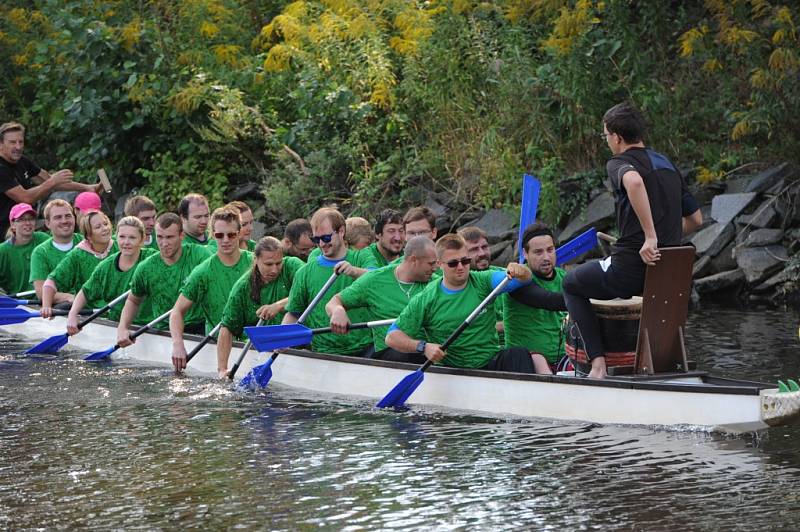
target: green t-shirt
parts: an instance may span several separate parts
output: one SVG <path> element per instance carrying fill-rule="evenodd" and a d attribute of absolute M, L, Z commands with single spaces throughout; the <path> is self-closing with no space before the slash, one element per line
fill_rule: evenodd
<path fill-rule="evenodd" d="M 154 254 L 142 262 L 137 268 L 130 282 L 130 287 L 133 295 L 140 298 L 145 297 L 151 300 L 153 316 L 158 317 L 173 307 L 185 280 L 189 277 L 193 269 L 209 257 L 210 253 L 205 247 L 187 243 L 183 243 L 181 257 L 175 264 L 167 265 L 163 260 L 160 254 Z M 198 306 L 193 306 L 185 317 L 185 324 L 191 324 L 203 322 L 202 309 Z M 156 328 L 164 330 L 169 328 L 168 319 L 157 323 Z"/>
<path fill-rule="evenodd" d="M 411 338 L 424 339 L 429 342 L 441 344 L 454 332 L 474 309 L 486 298 L 502 277 L 498 272 L 487 271 L 470 272 L 467 284 L 464 288 L 456 291 L 445 288 L 442 281 L 433 281 L 419 294 L 411 299 L 390 331 L 396 328 L 404 332 Z M 498 351 L 498 338 L 495 326 L 496 322 L 494 312 L 490 309 L 484 309 L 453 343 L 447 350 L 447 355 L 441 362 L 444 366 L 470 368 L 480 368 L 486 365 Z M 508 284 L 506 290 L 512 285 Z"/>
<path fill-rule="evenodd" d="M 49 238 L 34 248 L 31 258 L 30 275 L 30 282 L 46 280 L 50 274 L 61 261 L 71 250 L 63 251 L 57 248 L 53 243 L 53 239 Z M 83 240 L 83 236 L 78 233 L 74 233 L 72 240 L 73 247 Z"/>
<path fill-rule="evenodd" d="M 184 233 L 183 243 L 187 243 L 202 246 L 208 246 L 211 242 L 215 242 L 213 238 L 209 238 L 206 233 L 206 239 L 202 241 L 195 237 L 187 233 Z"/>
<path fill-rule="evenodd" d="M 348 310 L 348 317 L 354 309 L 366 308 L 369 312 L 367 321 L 391 319 L 397 318 L 413 296 L 423 291 L 427 283 L 401 283 L 394 274 L 398 266 L 393 264 L 379 269 L 367 272 L 339 294 L 341 301 Z M 385 339 L 389 326 L 371 328 L 376 353 L 386 348 Z"/>
<path fill-rule="evenodd" d="M 375 260 L 378 267 L 382 267 L 386 266 L 390 264 L 388 260 L 383 256 L 377 246 L 378 246 L 377 242 L 373 242 L 373 243 L 366 247 L 365 249 L 369 250 L 372 254 Z"/>
<path fill-rule="evenodd" d="M 13 294 L 34 289 L 30 280 L 30 270 L 31 258 L 35 248 L 50 238 L 47 233 L 35 231 L 30 242 L 24 245 L 13 245 L 10 238 L 0 245 L 0 287 L 9 294 Z"/>
<path fill-rule="evenodd" d="M 281 273 L 274 281 L 262 286 L 258 303 L 253 301 L 250 291 L 250 275 L 243 275 L 234 285 L 229 296 L 222 314 L 222 323 L 234 336 L 241 337 L 245 326 L 254 325 L 259 321 L 256 312 L 262 305 L 271 304 L 287 297 L 296 274 L 306 264 L 301 259 L 284 255 Z M 281 312 L 263 325 L 279 325 L 285 313 Z"/>
<path fill-rule="evenodd" d="M 553 311 L 534 308 L 518 302 L 511 297 L 505 296 L 503 303 L 503 318 L 505 333 L 505 347 L 519 346 L 524 347 L 530 351 L 542 354 L 551 363 L 557 363 L 564 354 L 562 344 L 561 329 L 562 321 L 567 312 L 561 311 Z M 554 278 L 550 280 L 541 279 L 534 274 L 533 282 L 544 289 L 553 292 L 562 292 L 562 281 L 566 274 L 565 270 L 556 267 Z"/>
<path fill-rule="evenodd" d="M 292 285 L 286 310 L 299 317 L 333 273 L 333 267 L 340 261 L 332 261 L 319 254 L 314 260 L 309 256 L 309 261 L 297 274 Z M 372 335 L 368 329 L 358 329 L 345 335 L 327 334 L 313 335 L 312 346 L 313 351 L 334 354 L 356 354 L 372 343 Z M 350 276 L 340 275 L 305 321 L 304 325 L 311 328 L 328 327 L 330 322 L 324 308 L 326 303 L 336 294 L 352 284 L 354 280 Z M 348 249 L 346 256 L 342 259 L 357 267 L 374 269 L 376 265 L 372 253 Z M 368 313 L 367 309 L 356 309 L 348 315 L 353 323 L 367 321 Z"/>
<path fill-rule="evenodd" d="M 246 241 L 247 245 L 246 251 L 254 252 L 256 244 L 256 241 L 250 239 Z M 212 251 L 212 252 L 216 253 L 218 246 L 216 239 L 210 238 L 210 243 L 209 241 L 208 246 Z"/>
<path fill-rule="evenodd" d="M 58 292 L 76 294 L 90 277 L 92 273 L 99 263 L 107 257 L 100 258 L 93 253 L 78 247 L 74 247 L 60 262 L 48 277 L 54 281 Z M 118 251 L 118 246 L 114 240 L 109 255 L 113 254 Z"/>
<path fill-rule="evenodd" d="M 111 255 L 101 261 L 81 288 L 87 301 L 87 308 L 101 308 L 130 288 L 130 281 L 139 265 L 150 256 L 159 252 L 151 248 L 142 248 L 137 262 L 128 270 L 124 272 L 119 269 L 120 252 Z M 147 323 L 154 318 L 149 300 L 145 300 L 140 308 L 134 323 L 138 325 Z M 114 321 L 119 321 L 124 304 L 124 300 L 108 311 L 107 318 Z"/>
<path fill-rule="evenodd" d="M 181 288 L 180 293 L 189 300 L 193 302 L 193 307 L 200 307 L 206 323 L 206 335 L 221 321 L 225 305 L 235 283 L 250 270 L 254 255 L 248 251 L 241 251 L 239 260 L 232 266 L 227 266 L 222 263 L 219 256 L 215 254 L 204 261 L 193 270 Z"/>

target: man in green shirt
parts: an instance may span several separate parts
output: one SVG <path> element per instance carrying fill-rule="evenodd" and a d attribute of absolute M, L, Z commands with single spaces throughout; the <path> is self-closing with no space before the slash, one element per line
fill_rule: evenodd
<path fill-rule="evenodd" d="M 403 222 L 405 233 L 405 238 L 409 239 L 415 236 L 424 235 L 435 241 L 437 237 L 436 216 L 430 208 L 423 206 L 410 208 L 403 217 Z"/>
<path fill-rule="evenodd" d="M 498 339 L 495 327 L 494 313 L 484 309 L 444 352 L 440 346 L 465 320 L 507 275 L 513 280 L 505 287 L 504 292 L 512 291 L 530 280 L 531 271 L 523 265 L 510 263 L 506 272 L 470 272 L 470 259 L 466 254 L 466 243 L 461 236 L 448 233 L 436 242 L 437 257 L 443 273 L 441 281 L 429 283 L 427 287 L 410 301 L 386 336 L 386 345 L 401 352 L 417 352 L 434 362 L 442 362 L 445 366 L 467 368 L 533 373 L 551 373 L 543 357 L 529 354 L 528 349 L 515 347 L 498 351 Z"/>
<path fill-rule="evenodd" d="M 405 230 L 401 213 L 393 209 L 385 209 L 378 216 L 374 228 L 376 241 L 369 245 L 368 248 L 374 256 L 379 268 L 385 266 L 399 258 L 403 250 L 405 243 Z"/>
<path fill-rule="evenodd" d="M 18 203 L 11 208 L 9 216 L 11 237 L 0 245 L 0 288 L 11 294 L 29 290 L 33 287 L 30 282 L 30 265 L 31 257 L 35 247 L 48 239 L 48 234 L 35 231 L 36 219 L 36 212 L 28 203 Z"/>
<path fill-rule="evenodd" d="M 217 345 L 218 371 L 220 378 L 225 378 L 228 370 L 228 361 L 234 336 L 241 337 L 245 326 L 256 324 L 259 319 L 264 320 L 264 325 L 279 325 L 283 319 L 290 289 L 297 272 L 306 264 L 298 258 L 284 255 L 281 242 L 272 236 L 262 238 L 256 245 L 253 266 L 250 273 L 241 277 L 234 285 L 228 298 L 223 311 Z"/>
<path fill-rule="evenodd" d="M 140 219 L 144 225 L 145 233 L 145 239 L 143 247 L 148 248 L 158 249 L 154 230 L 156 222 L 157 208 L 154 202 L 144 195 L 138 195 L 130 198 L 125 202 L 124 209 L 125 216 L 134 216 Z"/>
<path fill-rule="evenodd" d="M 196 266 L 211 255 L 205 247 L 183 242 L 183 234 L 180 217 L 173 213 L 164 213 L 158 217 L 155 230 L 160 254 L 150 256 L 138 266 L 131 280 L 131 291 L 125 303 L 117 330 L 117 342 L 122 348 L 132 344 L 128 330 L 137 314 L 140 306 L 145 298 L 151 298 L 152 312 L 154 316 L 159 316 L 172 309 L 184 283 Z M 187 324 L 186 329 L 200 334 L 204 329 L 204 321 L 201 311 L 199 307 L 192 309 L 185 319 Z M 155 326 L 162 330 L 168 329 L 168 324 L 164 320 Z"/>
<path fill-rule="evenodd" d="M 368 321 L 391 319 L 397 318 L 413 296 L 421 292 L 425 287 L 438 267 L 438 263 L 434 243 L 427 237 L 419 236 L 409 240 L 406 244 L 402 262 L 367 272 L 340 293 L 333 296 L 326 306 L 326 311 L 330 317 L 330 325 L 336 334 L 346 334 L 350 320 L 347 312 L 357 308 L 366 308 L 369 312 Z M 424 357 L 417 353 L 404 353 L 388 348 L 384 340 L 389 326 L 387 326 L 372 328 L 372 333 L 375 352 L 373 358 L 413 363 L 424 363 Z"/>
<path fill-rule="evenodd" d="M 239 233 L 241 228 L 239 211 L 229 207 L 223 207 L 215 210 L 211 218 L 212 234 L 217 243 L 216 254 L 208 258 L 195 268 L 186 280 L 173 307 L 169 322 L 172 341 L 172 360 L 177 372 L 185 368 L 187 354 L 183 338 L 185 315 L 195 305 L 200 308 L 205 319 L 206 335 L 221 321 L 223 311 L 227 300 L 235 283 L 250 269 L 253 257 L 252 253 L 239 247 Z"/>
<path fill-rule="evenodd" d="M 178 210 L 182 223 L 183 238 L 185 242 L 191 243 L 204 246 L 209 244 L 210 240 L 206 232 L 209 220 L 209 205 L 207 199 L 203 195 L 195 193 L 190 193 L 183 197 L 179 204 Z"/>
<path fill-rule="evenodd" d="M 533 273 L 533 283 L 518 290 L 504 299 L 503 306 L 503 319 L 505 326 L 505 346 L 524 346 L 530 351 L 544 356 L 553 369 L 564 355 L 561 328 L 566 308 L 562 293 L 562 281 L 566 274 L 565 270 L 556 267 L 555 242 L 552 231 L 547 225 L 536 223 L 527 227 L 523 233 L 522 243 L 528 265 Z"/>
<path fill-rule="evenodd" d="M 502 271 L 505 269 L 491 265 L 491 253 L 487 235 L 482 229 L 474 226 L 467 226 L 459 229 L 457 233 L 464 238 L 467 246 L 467 255 L 471 260 L 471 271 Z M 503 317 L 502 310 L 503 300 L 509 296 L 505 294 L 500 294 L 491 304 L 490 308 L 494 309 L 496 320 L 496 326 L 500 339 L 501 346 L 503 343 Z"/>
<path fill-rule="evenodd" d="M 49 229 L 52 236 L 36 247 L 31 255 L 30 280 L 37 294 L 37 298 L 41 299 L 43 286 L 48 277 L 62 260 L 83 238 L 80 234 L 75 232 L 76 222 L 72 206 L 67 202 L 61 199 L 54 199 L 47 204 L 44 210 L 45 225 Z M 72 301 L 73 294 L 58 291 L 54 296 L 53 304 Z"/>
<path fill-rule="evenodd" d="M 284 235 L 282 243 L 284 255 L 297 257 L 306 263 L 312 250 L 316 248 L 315 244 L 311 241 L 312 231 L 309 221 L 303 218 L 299 218 L 288 223 L 284 231 Z"/>
<path fill-rule="evenodd" d="M 253 252 L 256 246 L 256 242 L 251 239 L 254 220 L 253 214 L 249 206 L 244 202 L 236 200 L 225 205 L 225 207 L 232 208 L 239 213 L 241 224 L 239 240 L 239 245 L 240 249 Z M 208 244 L 212 252 L 216 252 L 217 246 L 217 241 L 212 238 Z"/>
<path fill-rule="evenodd" d="M 329 326 L 329 320 L 324 308 L 325 304 L 337 293 L 349 286 L 369 269 L 373 269 L 377 266 L 371 253 L 366 250 L 355 251 L 348 248 L 345 242 L 345 219 L 336 209 L 322 208 L 315 212 L 311 220 L 313 234 L 312 239 L 319 247 L 321 253 L 317 257 L 310 259 L 306 266 L 299 271 L 293 282 L 283 322 L 285 324 L 296 323 L 298 318 L 334 272 L 339 276 L 307 318 L 304 324 L 312 328 Z M 372 337 L 369 330 L 361 329 L 344 336 L 340 335 L 314 335 L 312 341 L 313 350 L 326 353 L 363 356 L 372 352 Z M 368 313 L 366 309 L 355 309 L 349 317 L 355 321 L 367 321 Z"/>

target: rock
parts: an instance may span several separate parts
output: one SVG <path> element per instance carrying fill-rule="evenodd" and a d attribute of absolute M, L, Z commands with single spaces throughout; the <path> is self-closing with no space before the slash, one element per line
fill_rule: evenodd
<path fill-rule="evenodd" d="M 263 193 L 260 185 L 253 182 L 249 182 L 239 186 L 227 194 L 227 202 L 238 200 L 242 201 L 248 198 L 263 201 Z"/>
<path fill-rule="evenodd" d="M 789 269 L 784 269 L 779 272 L 757 286 L 752 289 L 758 292 L 771 291 L 777 286 L 787 281 L 792 277 L 788 270 Z"/>
<path fill-rule="evenodd" d="M 783 231 L 780 229 L 756 229 L 758 230 L 751 231 L 745 239 L 740 245 L 740 247 L 753 247 L 766 246 L 778 243 L 783 239 Z"/>
<path fill-rule="evenodd" d="M 718 254 L 732 239 L 734 235 L 734 229 L 732 224 L 728 223 L 716 223 L 696 233 L 691 242 L 695 247 L 698 255 L 707 255 L 712 257 Z"/>
<path fill-rule="evenodd" d="M 775 245 L 770 246 L 750 248 L 738 248 L 735 254 L 736 262 L 744 273 L 748 284 L 754 284 L 758 283 L 782 267 L 788 259 L 788 254 L 783 246 Z"/>
<path fill-rule="evenodd" d="M 502 252 L 492 260 L 492 264 L 503 267 L 507 266 L 509 262 L 515 261 L 519 258 L 516 255 L 516 251 L 514 247 L 509 245 L 504 248 Z"/>
<path fill-rule="evenodd" d="M 725 194 L 714 197 L 712 201 L 712 208 L 711 217 L 719 223 L 727 223 L 731 221 L 756 198 L 757 193 L 749 192 L 751 193 L 729 194 Z"/>
<path fill-rule="evenodd" d="M 437 218 L 444 216 L 447 212 L 447 208 L 443 205 L 435 200 L 431 198 L 427 198 L 425 202 L 424 206 L 429 208 L 435 214 Z"/>
<path fill-rule="evenodd" d="M 704 256 L 694 262 L 692 276 L 693 278 L 704 277 L 712 273 L 710 271 L 711 262 L 712 258 L 709 256 Z"/>
<path fill-rule="evenodd" d="M 741 215 L 736 218 L 736 223 L 757 228 L 766 228 L 772 226 L 778 218 L 778 213 L 772 205 L 772 200 L 767 200 L 755 210 L 753 214 L 749 214 Z"/>
<path fill-rule="evenodd" d="M 747 189 L 752 178 L 749 176 L 745 176 L 726 180 L 725 183 L 725 194 L 737 194 L 747 192 Z"/>
<path fill-rule="evenodd" d="M 258 221 L 254 221 L 252 226 L 251 239 L 257 242 L 259 240 L 267 233 L 267 226 L 263 223 Z"/>
<path fill-rule="evenodd" d="M 512 251 L 516 243 L 515 241 L 505 240 L 490 246 L 490 254 L 493 259 L 501 255 L 505 251 L 507 247 L 512 247 Z"/>
<path fill-rule="evenodd" d="M 733 256 L 734 242 L 730 241 L 726 247 L 710 260 L 710 273 L 714 274 L 731 270 L 737 268 L 737 264 Z"/>
<path fill-rule="evenodd" d="M 517 221 L 507 212 L 500 209 L 490 209 L 477 221 L 472 224 L 486 232 L 489 243 L 494 244 L 506 239 L 513 238 L 516 232 L 514 228 Z"/>
<path fill-rule="evenodd" d="M 744 272 L 740 269 L 737 269 L 719 273 L 695 280 L 694 286 L 699 294 L 715 292 L 741 283 L 745 278 Z"/>
<path fill-rule="evenodd" d="M 558 236 L 558 241 L 563 242 L 567 242 L 590 227 L 594 226 L 599 229 L 603 229 L 607 223 L 598 228 L 599 222 L 609 218 L 613 218 L 615 211 L 615 205 L 614 200 L 610 192 L 605 191 L 593 199 L 586 208 L 585 213 L 579 215 L 571 220 L 567 226 Z"/>
<path fill-rule="evenodd" d="M 751 178 L 745 192 L 754 192 L 759 193 L 767 191 L 779 181 L 792 176 L 794 172 L 792 167 L 787 163 L 782 164 L 768 169 Z"/>

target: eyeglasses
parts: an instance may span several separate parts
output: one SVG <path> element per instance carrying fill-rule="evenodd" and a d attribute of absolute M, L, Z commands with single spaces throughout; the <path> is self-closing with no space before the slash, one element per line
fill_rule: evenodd
<path fill-rule="evenodd" d="M 335 232 L 327 234 L 318 236 L 311 236 L 310 238 L 312 242 L 316 245 L 321 241 L 325 243 L 330 243 L 332 239 L 334 234 L 336 234 Z"/>
<path fill-rule="evenodd" d="M 445 263 L 444 264 L 450 268 L 453 269 L 457 267 L 459 263 L 464 266 L 467 266 L 471 264 L 471 259 L 468 257 L 462 257 L 461 259 L 457 259 L 451 260 Z"/>
<path fill-rule="evenodd" d="M 229 232 L 225 233 L 221 232 L 217 232 L 213 233 L 214 238 L 218 240 L 222 240 L 226 235 L 228 239 L 233 240 L 234 238 L 238 238 L 239 234 L 238 232 Z"/>
<path fill-rule="evenodd" d="M 409 239 L 412 238 L 419 236 L 428 236 L 432 234 L 432 230 L 423 230 L 421 231 L 406 231 L 406 235 Z"/>

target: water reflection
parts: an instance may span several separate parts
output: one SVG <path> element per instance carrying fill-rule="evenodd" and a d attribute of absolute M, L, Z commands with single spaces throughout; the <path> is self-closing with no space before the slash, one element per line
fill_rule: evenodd
<path fill-rule="evenodd" d="M 760 436 L 737 437 L 591 424 L 485 418 L 414 409 L 401 414 L 375 411 L 369 402 L 319 396 L 271 384 L 264 394 L 240 393 L 219 382 L 198 378 L 174 378 L 167 369 L 139 367 L 127 362 L 99 365 L 81 363 L 79 354 L 31 359 L 14 355 L 22 346 L 7 341 L 0 351 L 0 411 L 0 528 L 263 528 L 292 530 L 315 527 L 338 529 L 410 528 L 553 529 L 691 529 L 794 528 L 800 508 L 800 430 L 796 427 L 773 429 Z M 769 380 L 788 375 L 799 375 L 793 315 L 708 309 L 697 313 L 688 334 L 689 347 L 702 367 L 735 376 Z"/>

